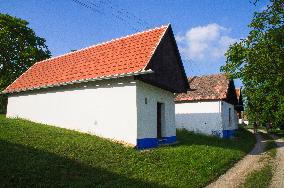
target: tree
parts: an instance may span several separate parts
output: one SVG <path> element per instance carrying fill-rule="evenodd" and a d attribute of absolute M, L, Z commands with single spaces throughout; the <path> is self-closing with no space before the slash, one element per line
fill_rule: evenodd
<path fill-rule="evenodd" d="M 284 0 L 271 0 L 266 9 L 259 13 L 255 13 L 252 21 L 249 26 L 251 30 L 246 38 L 230 46 L 226 54 L 226 65 L 221 67 L 221 71 L 228 73 L 233 78 L 237 78 L 241 79 L 244 85 L 244 94 L 246 97 L 246 105 L 248 114 L 248 118 L 252 121 L 257 121 L 261 124 L 268 122 L 272 122 L 276 124 L 283 123 L 284 119 Z"/>
<path fill-rule="evenodd" d="M 31 28 L 27 27 L 28 23 L 27 21 L 17 18 L 11 16 L 6 14 L 0 14 L 0 92 L 4 89 L 31 66 L 36 62 L 50 57 L 51 54 L 43 38 L 36 36 L 35 32 Z M 3 112 L 4 107 L 6 103 L 6 97 L 2 95 L 0 97 L 0 113 Z"/>

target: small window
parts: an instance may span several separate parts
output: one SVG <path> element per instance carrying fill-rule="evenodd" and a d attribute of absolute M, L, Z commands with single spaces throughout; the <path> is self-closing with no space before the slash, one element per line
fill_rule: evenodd
<path fill-rule="evenodd" d="M 145 98 L 145 104 L 147 104 L 147 98 Z"/>

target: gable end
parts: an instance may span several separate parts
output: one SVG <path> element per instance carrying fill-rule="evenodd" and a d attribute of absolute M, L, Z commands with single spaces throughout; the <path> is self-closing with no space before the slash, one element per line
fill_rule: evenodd
<path fill-rule="evenodd" d="M 150 69 L 154 71 L 154 74 L 144 75 L 139 75 L 135 78 L 145 82 L 170 91 L 176 93 L 181 93 L 186 92 L 189 88 L 186 75 L 177 46 L 171 26 L 169 26 L 166 31 L 152 57 L 149 63 L 144 70 L 148 70 Z"/>
<path fill-rule="evenodd" d="M 230 79 L 229 84 L 226 97 L 225 101 L 233 105 L 237 105 L 238 103 L 237 95 L 236 95 L 234 82 L 235 81 L 231 80 Z"/>

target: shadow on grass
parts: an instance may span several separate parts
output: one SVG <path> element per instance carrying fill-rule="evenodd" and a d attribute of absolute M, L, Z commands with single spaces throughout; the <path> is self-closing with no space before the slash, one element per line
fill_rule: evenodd
<path fill-rule="evenodd" d="M 163 187 L 156 184 L 140 181 L 116 174 L 107 170 L 83 164 L 79 161 L 73 160 L 56 155 L 55 154 L 46 152 L 22 145 L 11 143 L 6 141 L 0 140 L 0 181 L 1 187 Z"/>
<path fill-rule="evenodd" d="M 232 149 L 242 151 L 246 153 L 250 152 L 253 148 L 256 142 L 255 136 L 250 132 L 242 128 L 241 128 L 236 132 L 236 136 L 233 138 L 221 138 L 214 136 L 209 136 L 186 131 L 187 130 L 178 130 L 177 133 L 177 138 L 179 142 L 176 146 L 189 145 L 203 145 L 215 147 L 218 147 L 226 149 Z"/>
<path fill-rule="evenodd" d="M 269 132 L 269 133 L 279 137 L 284 138 L 284 130 L 273 130 Z"/>

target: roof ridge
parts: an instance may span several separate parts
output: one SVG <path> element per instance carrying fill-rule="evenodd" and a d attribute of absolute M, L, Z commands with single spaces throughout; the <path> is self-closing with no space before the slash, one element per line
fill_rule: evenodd
<path fill-rule="evenodd" d="M 51 60 L 66 56 L 72 54 L 78 53 L 78 52 L 82 51 L 95 47 L 102 45 L 103 45 L 119 40 L 134 36 L 149 32 L 159 29 L 161 29 L 165 27 L 169 27 L 170 24 L 166 25 L 163 25 L 159 27 L 157 27 L 142 31 L 131 34 L 125 36 L 119 37 L 106 41 L 89 46 L 72 52 L 70 52 L 60 55 L 43 60 L 35 63 L 36 64 L 45 62 Z"/>
<path fill-rule="evenodd" d="M 186 77 L 189 78 L 187 79 L 194 77 L 199 77 L 212 76 L 222 75 L 226 75 L 226 73 L 213 73 L 211 74 L 196 75 Z"/>
<path fill-rule="evenodd" d="M 187 78 L 191 80 L 188 80 L 188 82 L 189 84 L 193 82 L 194 80 L 194 78 L 195 80 L 197 76 L 192 76 L 194 77 L 189 77 Z"/>

